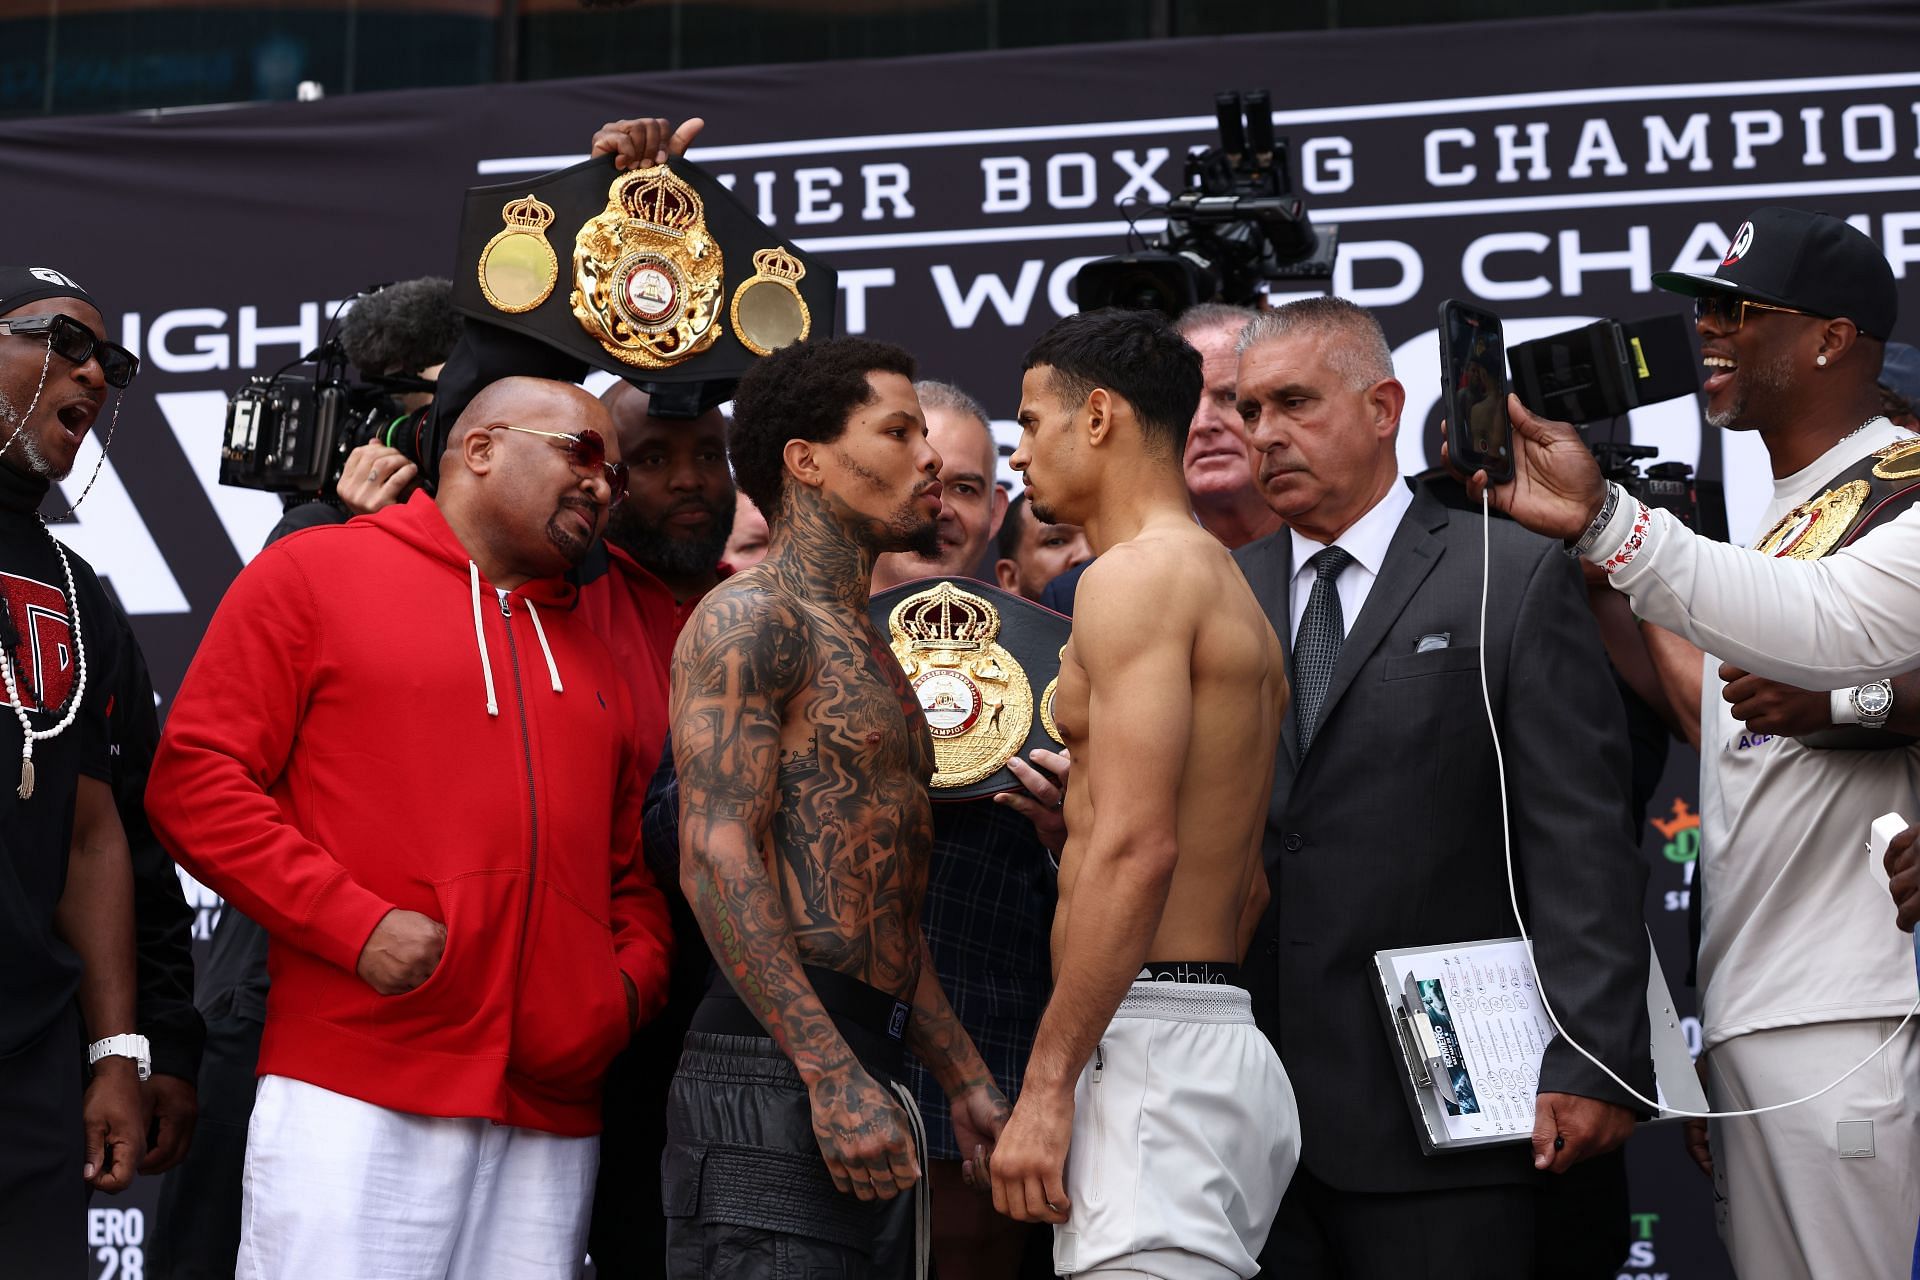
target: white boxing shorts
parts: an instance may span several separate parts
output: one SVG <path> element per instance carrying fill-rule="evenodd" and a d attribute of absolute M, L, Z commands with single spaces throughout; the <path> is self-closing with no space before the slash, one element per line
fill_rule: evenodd
<path fill-rule="evenodd" d="M 1248 991 L 1234 986 L 1149 981 L 1134 983 L 1077 1083 L 1066 1182 L 1071 1208 L 1068 1222 L 1055 1228 L 1054 1268 L 1059 1275 L 1146 1276 L 1166 1280 L 1244 1280 L 1259 1273 L 1257 1262 L 1300 1154 L 1300 1129 L 1294 1093 L 1273 1047 L 1254 1023 Z"/>

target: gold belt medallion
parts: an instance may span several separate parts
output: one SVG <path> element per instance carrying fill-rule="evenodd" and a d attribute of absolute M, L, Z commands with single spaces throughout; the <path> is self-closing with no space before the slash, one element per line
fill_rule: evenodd
<path fill-rule="evenodd" d="M 1837 545 L 1859 513 L 1870 491 L 1870 484 L 1864 480 L 1855 480 L 1819 495 L 1796 507 L 1786 515 L 1756 543 L 1754 549 L 1768 556 L 1809 560 L 1820 559 Z"/>
<path fill-rule="evenodd" d="M 1001 769 L 1024 744 L 1032 728 L 1034 703 L 1031 685 L 1021 665 L 996 640 L 1000 626 L 1000 615 L 991 601 L 943 581 L 898 603 L 889 616 L 890 646 L 916 692 L 934 742 L 936 770 L 931 784 L 937 788 L 962 787 L 986 778 Z"/>
<path fill-rule="evenodd" d="M 1872 474 L 1877 478 L 1889 480 L 1909 479 L 1920 475 L 1920 443 L 1920 439 L 1892 442 L 1875 451 L 1875 455 L 1879 460 L 1872 469 Z"/>
<path fill-rule="evenodd" d="M 1053 704 L 1058 687 L 1059 679 L 1057 673 L 1044 689 L 1039 702 L 1038 711 L 1043 727 L 1050 738 L 1063 747 L 1066 745 L 1054 719 Z M 1064 659 L 1064 645 L 1059 651 L 1058 658 Z"/>
<path fill-rule="evenodd" d="M 558 278 L 558 260 L 544 233 L 554 220 L 555 211 L 532 194 L 504 205 L 502 215 L 505 228 L 490 239 L 479 256 L 477 268 L 479 286 L 488 303 L 499 311 L 512 314 L 528 312 L 548 300 Z"/>
<path fill-rule="evenodd" d="M 762 357 L 809 336 L 811 313 L 796 283 L 806 275 L 805 264 L 778 247 L 758 251 L 752 256 L 756 272 L 734 293 L 729 313 L 734 332 L 741 344 Z"/>
<path fill-rule="evenodd" d="M 611 355 L 627 364 L 650 369 L 667 368 L 710 348 L 722 334 L 723 254 L 705 226 L 703 201 L 695 190 L 664 164 L 623 174 L 610 185 L 607 209 L 586 223 L 577 235 L 574 256 L 575 288 L 569 301 L 578 323 Z"/>

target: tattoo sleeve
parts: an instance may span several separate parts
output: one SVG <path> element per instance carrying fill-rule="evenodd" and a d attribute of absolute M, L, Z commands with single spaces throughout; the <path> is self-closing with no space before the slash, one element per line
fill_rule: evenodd
<path fill-rule="evenodd" d="M 946 1093 L 953 1097 L 980 1085 L 995 1087 L 995 1082 L 965 1027 L 960 1023 L 941 985 L 923 935 L 920 940 L 921 964 L 906 1037 L 907 1045 L 934 1075 Z"/>
<path fill-rule="evenodd" d="M 720 969 L 809 1085 L 854 1059 L 803 972 L 791 922 L 762 854 L 778 803 L 782 704 L 805 674 L 807 641 L 804 623 L 790 607 L 762 587 L 723 585 L 710 594 L 680 640 L 674 659 L 671 722 L 680 793 L 681 884 Z"/>

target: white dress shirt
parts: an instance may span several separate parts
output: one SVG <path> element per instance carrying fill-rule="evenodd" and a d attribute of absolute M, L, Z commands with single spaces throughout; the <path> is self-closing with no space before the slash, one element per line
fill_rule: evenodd
<path fill-rule="evenodd" d="M 1397 478 L 1377 503 L 1330 545 L 1315 541 L 1289 529 L 1294 567 L 1290 585 L 1290 637 L 1296 636 L 1317 575 L 1310 559 L 1329 545 L 1339 546 L 1353 557 L 1334 582 L 1340 599 L 1343 621 L 1343 635 L 1349 633 L 1382 567 L 1390 543 L 1413 499 L 1405 480 Z"/>

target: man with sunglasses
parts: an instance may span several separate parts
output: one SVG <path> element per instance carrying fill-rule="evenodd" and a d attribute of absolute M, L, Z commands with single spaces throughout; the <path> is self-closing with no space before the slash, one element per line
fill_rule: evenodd
<path fill-rule="evenodd" d="M 1884 418 L 1877 380 L 1896 315 L 1896 289 L 1888 263 L 1871 239 L 1833 216 L 1765 207 L 1740 226 L 1714 275 L 1656 274 L 1657 285 L 1694 297 L 1709 426 L 1759 434 L 1776 479 L 1757 552 L 1708 547 L 1567 463 L 1565 429 L 1538 421 L 1514 404 L 1521 480 L 1493 496 L 1527 525 L 1573 538 L 1633 599 L 1636 612 L 1683 635 L 1648 634 L 1679 715 L 1700 723 L 1703 920 L 1699 967 L 1705 1069 L 1714 1110 L 1765 1106 L 1816 1092 L 1886 1039 L 1917 997 L 1908 940 L 1894 929 L 1883 888 L 1858 865 L 1868 823 L 1889 810 L 1920 817 L 1920 750 L 1911 739 L 1865 739 L 1859 728 L 1912 727 L 1920 692 L 1905 680 L 1850 687 L 1868 663 L 1857 642 L 1864 630 L 1905 633 L 1906 653 L 1878 670 L 1892 673 L 1920 659 L 1913 583 L 1920 573 L 1913 481 L 1920 440 Z M 1783 1277 L 1903 1275 L 1911 1259 L 1914 1184 L 1920 1173 L 1920 1035 L 1909 1032 L 1887 1049 L 1887 1059 L 1800 1107 L 1720 1121 L 1690 1124 L 1690 1147 L 1725 1203 L 1720 1226 L 1736 1272 Z"/>
<path fill-rule="evenodd" d="M 171 711 L 148 791 L 152 822 L 185 867 L 267 928 L 272 976 L 247 1153 L 241 1277 L 570 1277 L 580 1268 L 599 1147 L 601 1082 L 609 1061 L 663 998 L 669 943 L 665 904 L 637 858 L 641 793 L 633 782 L 639 748 L 624 675 L 576 608 L 578 592 L 564 577 L 586 554 L 627 484 L 605 409 L 576 386 L 511 377 L 481 389 L 457 420 L 440 463 L 438 489 L 347 524 L 298 532 L 268 547 L 241 572 L 217 611 Z"/>
<path fill-rule="evenodd" d="M 107 597 L 87 563 L 53 539 L 38 514 L 53 481 L 65 479 L 112 390 L 130 382 L 138 362 L 105 339 L 102 314 L 83 288 L 52 268 L 0 266 L 0 682 L 6 707 L 0 718 L 0 1135 L 0 1256 L 11 1273 L 57 1277 L 85 1275 L 86 1257 L 76 1231 L 89 1189 L 125 1189 L 145 1146 L 139 1083 L 148 1073 L 148 1048 L 136 1031 L 134 892 L 128 845 L 113 802 L 109 695 L 118 669 L 116 633 Z"/>

